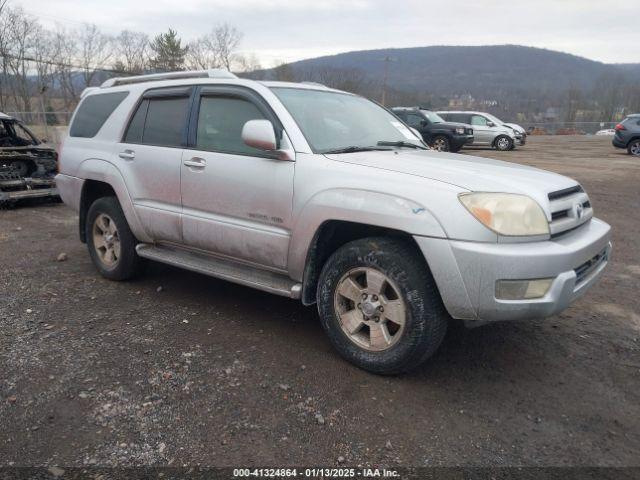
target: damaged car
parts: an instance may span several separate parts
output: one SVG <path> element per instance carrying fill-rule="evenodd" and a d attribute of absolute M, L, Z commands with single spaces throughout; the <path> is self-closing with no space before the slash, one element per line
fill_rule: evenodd
<path fill-rule="evenodd" d="M 21 122 L 15 118 L 0 112 L 0 205 L 14 203 L 19 200 L 27 198 L 44 197 L 59 198 L 54 179 L 57 172 L 57 154 L 55 150 L 41 141 Z"/>

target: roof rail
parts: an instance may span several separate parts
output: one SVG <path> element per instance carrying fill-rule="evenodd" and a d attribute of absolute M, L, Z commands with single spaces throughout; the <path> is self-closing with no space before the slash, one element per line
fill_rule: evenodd
<path fill-rule="evenodd" d="M 109 79 L 102 83 L 101 88 L 106 88 L 120 85 L 124 85 L 148 82 L 154 81 L 199 78 L 209 78 L 232 79 L 239 78 L 228 70 L 220 69 L 209 69 L 211 70 L 187 71 L 183 71 L 162 73 L 142 75 L 126 77 L 118 77 Z"/>
<path fill-rule="evenodd" d="M 320 86 L 325 88 L 329 88 L 327 86 L 323 84 L 318 82 L 308 81 L 303 81 L 299 83 L 312 86 Z"/>

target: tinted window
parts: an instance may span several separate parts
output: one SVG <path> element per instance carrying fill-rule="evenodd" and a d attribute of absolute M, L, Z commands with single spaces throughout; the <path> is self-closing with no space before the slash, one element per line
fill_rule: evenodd
<path fill-rule="evenodd" d="M 149 100 L 144 100 L 139 106 L 130 123 L 124 140 L 125 143 L 142 143 L 143 134 Z"/>
<path fill-rule="evenodd" d="M 413 114 L 408 114 L 407 117 L 407 122 L 411 127 L 418 128 L 422 126 L 422 123 L 425 119 L 419 115 Z"/>
<path fill-rule="evenodd" d="M 470 115 L 466 114 L 456 114 L 452 115 L 451 121 L 462 123 L 466 123 L 468 124 L 471 122 L 470 117 Z"/>
<path fill-rule="evenodd" d="M 242 141 L 241 134 L 244 124 L 251 120 L 266 118 L 256 106 L 248 100 L 232 97 L 219 97 L 202 97 L 200 104 L 197 133 L 196 147 L 201 150 L 219 151 L 249 155 L 262 155 L 262 151 L 248 146 Z"/>
<path fill-rule="evenodd" d="M 115 92 L 103 94 L 92 95 L 84 99 L 78 108 L 68 134 L 72 137 L 79 137 L 90 138 L 95 136 L 106 121 L 113 112 L 129 93 L 127 92 Z"/>
<path fill-rule="evenodd" d="M 472 115 L 471 118 L 471 125 L 482 126 L 486 126 L 487 124 L 487 120 L 484 116 L 476 115 Z"/>
<path fill-rule="evenodd" d="M 150 145 L 177 147 L 182 144 L 182 135 L 184 129 L 189 97 L 171 98 L 161 98 L 152 98 L 147 101 L 149 101 L 144 129 L 142 143 Z"/>

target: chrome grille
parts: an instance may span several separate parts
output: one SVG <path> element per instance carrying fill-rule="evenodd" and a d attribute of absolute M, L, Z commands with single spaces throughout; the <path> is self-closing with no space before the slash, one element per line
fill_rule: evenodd
<path fill-rule="evenodd" d="M 550 232 L 552 238 L 562 235 L 588 222 L 593 216 L 593 211 L 588 196 L 581 186 L 577 185 L 576 186 L 554 192 L 548 194 L 551 215 Z"/>

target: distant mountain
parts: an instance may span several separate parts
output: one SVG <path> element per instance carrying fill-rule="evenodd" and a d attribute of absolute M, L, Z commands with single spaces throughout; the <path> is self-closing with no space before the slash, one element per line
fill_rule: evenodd
<path fill-rule="evenodd" d="M 487 99 L 514 96 L 527 97 L 536 100 L 543 96 L 559 96 L 571 88 L 586 92 L 603 83 L 611 83 L 611 79 L 620 82 L 640 84 L 640 64 L 607 64 L 565 53 L 543 49 L 512 45 L 495 46 L 437 46 L 357 51 L 299 61 L 288 64 L 286 68 L 301 78 L 314 77 L 308 73 L 329 69 L 359 71 L 365 79 L 381 84 L 387 62 L 389 87 L 400 91 L 427 92 L 431 95 L 450 96 L 458 94 L 469 94 L 475 97 Z M 277 68 L 263 72 L 268 78 L 277 75 Z"/>

